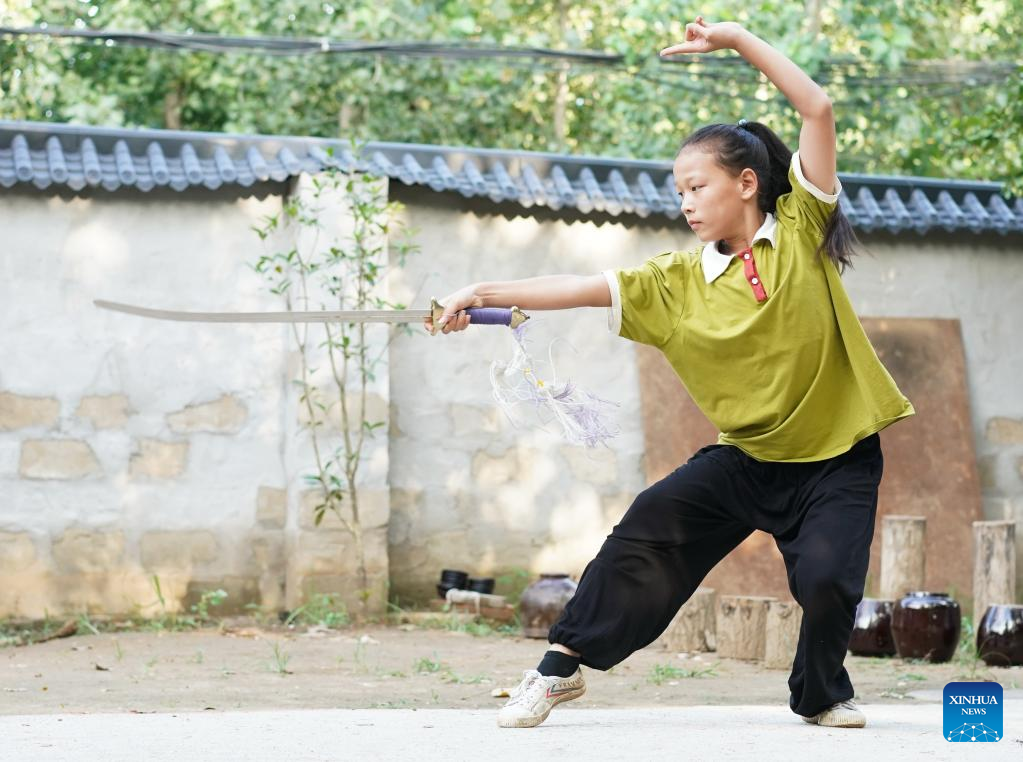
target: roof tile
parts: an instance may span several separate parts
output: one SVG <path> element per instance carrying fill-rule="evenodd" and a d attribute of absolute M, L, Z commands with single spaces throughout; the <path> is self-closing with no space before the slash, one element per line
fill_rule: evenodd
<path fill-rule="evenodd" d="M 54 136 L 50 136 L 46 142 L 46 149 L 49 174 L 52 178 L 54 182 L 61 183 L 67 182 L 68 176 L 68 171 L 63 152 L 58 139 Z"/>
<path fill-rule="evenodd" d="M 316 172 L 332 166 L 395 178 L 406 184 L 528 207 L 537 204 L 555 210 L 575 210 L 581 214 L 661 216 L 676 220 L 681 214 L 669 163 L 608 158 L 393 143 L 366 143 L 356 155 L 346 141 L 304 137 L 219 134 L 160 130 L 136 130 L 0 120 L 0 187 L 30 184 L 42 189 L 61 184 L 77 191 L 89 186 L 113 191 L 128 187 L 146 191 L 159 186 L 181 191 L 202 187 L 212 189 L 227 185 L 247 187 L 259 182 L 282 182 L 302 172 Z M 854 227 L 861 230 L 913 231 L 924 234 L 934 230 L 1012 233 L 1023 233 L 1023 199 L 1006 199 L 999 184 L 923 178 L 843 174 L 840 205 Z"/>

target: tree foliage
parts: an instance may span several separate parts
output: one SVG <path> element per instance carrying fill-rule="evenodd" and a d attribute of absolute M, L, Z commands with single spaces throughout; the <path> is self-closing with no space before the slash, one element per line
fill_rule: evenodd
<path fill-rule="evenodd" d="M 4 25 L 306 37 L 374 41 L 441 41 L 470 48 L 479 44 L 611 52 L 623 57 L 614 65 L 531 57 L 466 59 L 378 54 L 285 56 L 251 52 L 152 49 L 94 41 L 15 36 L 0 49 L 0 117 L 253 133 L 279 133 L 664 159 L 671 156 L 685 134 L 703 123 L 747 118 L 765 121 L 794 143 L 799 128 L 793 111 L 761 75 L 731 53 L 680 62 L 660 62 L 657 50 L 680 39 L 692 7 L 662 0 L 493 0 L 307 2 L 300 0 L 165 0 L 151 4 L 116 0 L 10 0 L 0 17 Z M 1019 181 L 1022 121 L 1023 0 L 967 0 L 958 3 L 848 0 L 719 0 L 713 10 L 714 19 L 734 19 L 787 53 L 821 82 L 836 102 L 842 170 Z"/>

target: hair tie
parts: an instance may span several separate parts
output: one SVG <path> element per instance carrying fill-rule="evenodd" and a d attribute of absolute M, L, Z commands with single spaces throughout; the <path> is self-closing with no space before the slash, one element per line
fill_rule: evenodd
<path fill-rule="evenodd" d="M 745 127 L 748 123 L 748 122 L 745 118 L 741 118 L 737 123 L 737 127 L 741 128 Z"/>

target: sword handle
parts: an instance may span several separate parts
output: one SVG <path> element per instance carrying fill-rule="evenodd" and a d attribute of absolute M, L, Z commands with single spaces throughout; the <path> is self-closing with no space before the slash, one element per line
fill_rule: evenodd
<path fill-rule="evenodd" d="M 510 308 L 469 308 L 465 311 L 470 317 L 472 324 L 491 325 L 503 325 L 514 329 L 523 324 L 530 317 L 514 306 Z M 431 299 L 431 305 L 432 319 L 434 327 L 432 333 L 434 334 L 440 329 L 439 322 L 444 312 L 444 307 L 435 299 Z"/>

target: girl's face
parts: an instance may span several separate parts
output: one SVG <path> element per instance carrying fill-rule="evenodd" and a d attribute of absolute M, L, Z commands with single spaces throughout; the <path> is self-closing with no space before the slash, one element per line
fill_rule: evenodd
<path fill-rule="evenodd" d="M 674 162 L 673 172 L 676 188 L 680 195 L 682 212 L 693 231 L 701 241 L 707 242 L 733 238 L 742 234 L 746 209 L 751 203 L 756 206 L 757 188 L 756 174 L 750 169 L 745 169 L 737 175 L 733 175 L 718 163 L 715 155 L 698 144 L 682 150 Z"/>

